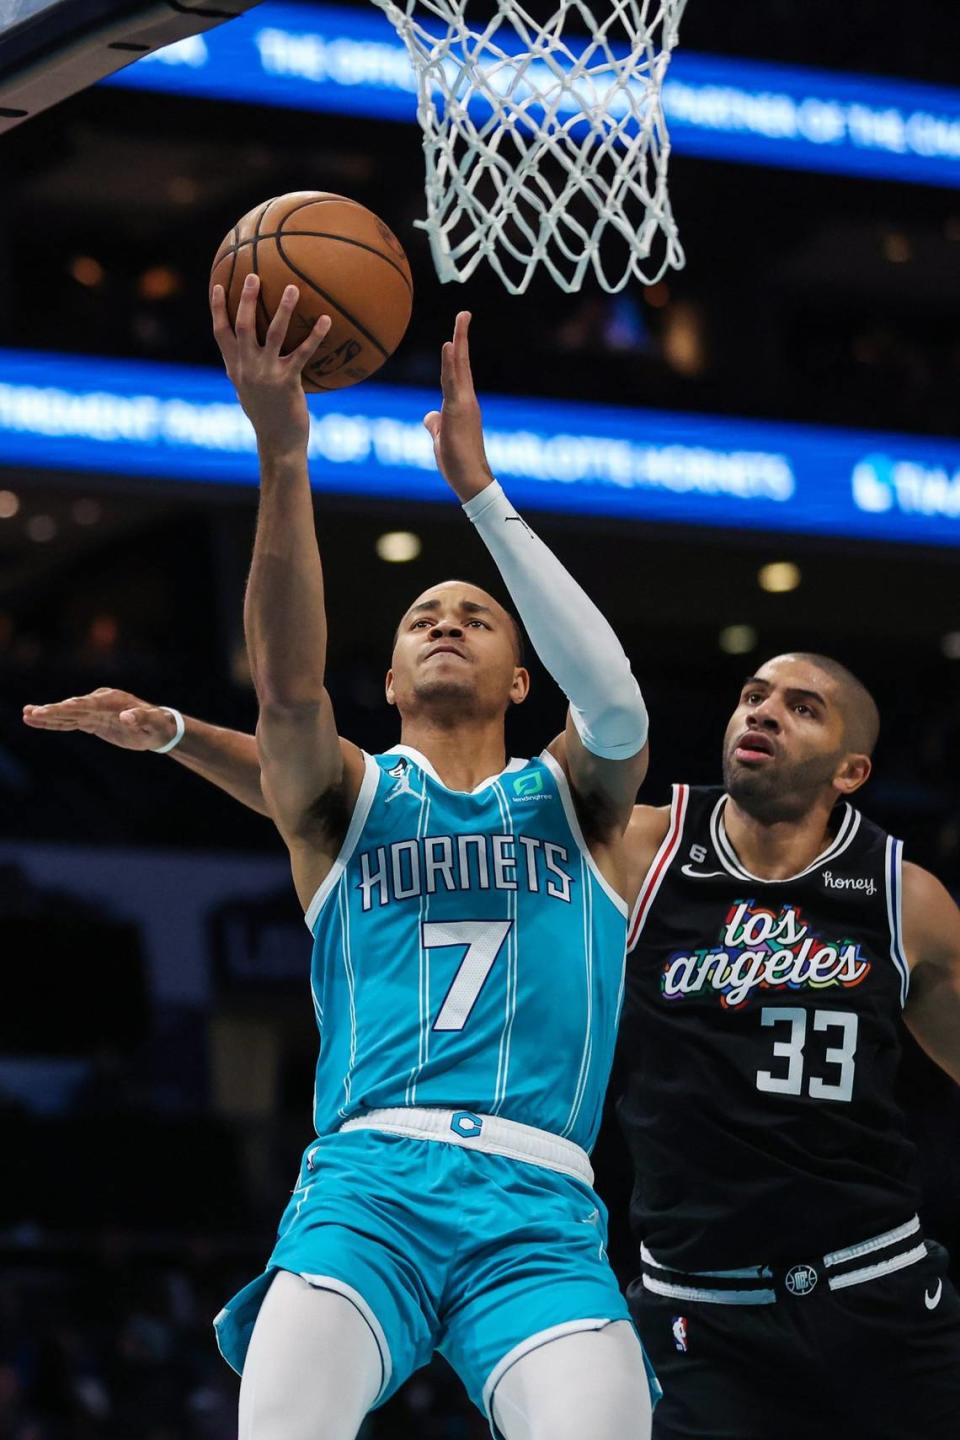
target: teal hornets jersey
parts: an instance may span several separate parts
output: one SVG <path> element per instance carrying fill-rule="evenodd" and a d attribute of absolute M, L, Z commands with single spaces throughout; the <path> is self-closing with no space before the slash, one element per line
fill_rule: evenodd
<path fill-rule="evenodd" d="M 374 1109 L 402 1106 L 458 1108 L 503 1117 L 566 1137 L 589 1151 L 597 1135 L 623 995 L 627 906 L 602 877 L 584 842 L 565 775 L 552 756 L 514 762 L 469 793 L 448 790 L 423 754 L 399 745 L 383 756 L 365 756 L 365 776 L 342 850 L 305 914 L 314 942 L 310 982 L 322 1043 L 316 1074 L 314 1121 L 318 1135 L 331 1134 L 349 1117 Z"/>

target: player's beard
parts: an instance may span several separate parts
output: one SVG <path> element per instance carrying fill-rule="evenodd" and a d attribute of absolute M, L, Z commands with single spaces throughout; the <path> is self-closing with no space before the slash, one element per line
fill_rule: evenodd
<path fill-rule="evenodd" d="M 474 713 L 477 707 L 477 697 L 472 677 L 432 677 L 419 675 L 415 683 L 413 692 L 417 707 L 437 712 L 447 721 L 451 719 L 466 718 Z"/>
<path fill-rule="evenodd" d="M 732 749 L 724 753 L 723 770 L 725 791 L 739 808 L 755 819 L 768 824 L 799 820 L 811 810 L 818 797 L 832 780 L 843 751 L 814 755 L 798 761 L 775 760 L 771 763 L 749 768 L 733 761 Z"/>

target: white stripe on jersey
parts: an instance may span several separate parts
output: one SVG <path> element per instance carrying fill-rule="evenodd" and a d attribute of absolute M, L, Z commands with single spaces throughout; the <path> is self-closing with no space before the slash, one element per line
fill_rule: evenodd
<path fill-rule="evenodd" d="M 584 1096 L 592 1057 L 593 1029 L 592 1021 L 593 985 L 592 903 L 593 893 L 584 857 L 581 855 L 581 868 L 582 908 L 586 981 L 586 1025 L 584 1046 L 575 1094 L 567 1122 L 560 1136 L 566 1138 L 571 1132 L 578 1119 Z"/>
<path fill-rule="evenodd" d="M 315 893 L 305 912 L 304 918 L 308 929 L 314 935 L 321 910 L 340 881 L 353 854 L 369 815 L 378 788 L 381 771 L 375 759 L 363 751 L 364 774 L 357 800 L 342 846 L 329 872 Z"/>
<path fill-rule="evenodd" d="M 577 814 L 572 791 L 565 772 L 553 755 L 545 749 L 538 758 L 545 764 L 553 776 L 558 790 L 567 824 L 583 859 L 597 883 L 625 919 L 629 919 L 629 910 L 626 902 L 603 874 L 584 837 Z"/>
<path fill-rule="evenodd" d="M 405 1094 L 405 1103 L 412 1105 L 416 1103 L 416 1084 L 428 1059 L 430 1015 L 430 954 L 423 942 L 423 925 L 429 914 L 429 896 L 424 889 L 421 893 L 419 903 L 418 936 L 419 957 L 418 968 L 418 994 L 419 1016 L 418 1053 L 417 1065 L 412 1068 Z M 417 829 L 417 841 L 421 841 L 426 831 L 430 807 L 426 781 L 422 780 Z"/>
<path fill-rule="evenodd" d="M 500 1039 L 498 1051 L 498 1066 L 494 1094 L 494 1104 L 490 1112 L 495 1115 L 499 1114 L 506 1099 L 513 1025 L 516 1013 L 519 961 L 517 931 L 517 890 L 507 894 L 508 916 L 511 921 L 507 944 L 507 966 L 504 1027 Z M 506 796 L 500 783 L 494 782 L 492 786 L 500 811 L 504 832 L 511 835 L 515 834 L 512 816 Z"/>
<path fill-rule="evenodd" d="M 342 877 L 338 889 L 338 905 L 341 927 L 343 959 L 348 988 L 351 1034 L 348 1067 L 343 1080 L 344 1090 L 344 1101 L 339 1112 L 342 1118 L 346 1117 L 351 1096 L 352 1073 L 355 1065 L 357 1044 L 357 1024 L 355 994 L 355 980 L 351 953 L 349 908 L 347 888 Z"/>
<path fill-rule="evenodd" d="M 726 870 L 737 878 L 764 884 L 771 883 L 769 879 L 752 874 L 740 861 L 726 833 L 723 816 L 728 796 L 724 794 L 719 799 L 710 818 L 711 837 L 719 860 Z M 844 815 L 834 840 L 803 870 L 794 875 L 786 877 L 776 883 L 788 883 L 802 878 L 836 857 L 849 847 L 859 828 L 862 816 L 849 802 L 845 802 Z"/>
<path fill-rule="evenodd" d="M 902 935 L 902 842 L 889 835 L 886 841 L 885 869 L 886 877 L 886 902 L 891 941 L 890 955 L 900 975 L 901 1007 L 905 1006 L 910 982 L 910 968 L 904 952 Z"/>

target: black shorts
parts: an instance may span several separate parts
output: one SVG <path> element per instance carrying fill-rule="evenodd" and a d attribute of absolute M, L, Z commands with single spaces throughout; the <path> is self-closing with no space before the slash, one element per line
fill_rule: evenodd
<path fill-rule="evenodd" d="M 960 1297 L 946 1276 L 947 1255 L 940 1245 L 927 1241 L 927 1257 L 896 1272 L 838 1290 L 819 1282 L 807 1293 L 791 1294 L 779 1286 L 775 1304 L 721 1304 L 657 1295 L 636 1280 L 627 1292 L 637 1328 L 665 1392 L 654 1414 L 653 1440 L 957 1440 L 960 1435 Z"/>

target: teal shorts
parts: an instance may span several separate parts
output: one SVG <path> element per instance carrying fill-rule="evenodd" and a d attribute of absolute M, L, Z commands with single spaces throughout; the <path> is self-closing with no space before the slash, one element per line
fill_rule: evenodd
<path fill-rule="evenodd" d="M 380 1346 L 383 1375 L 377 1406 L 383 1403 L 438 1351 L 460 1376 L 472 1401 L 489 1417 L 494 1385 L 514 1362 L 551 1337 L 631 1318 L 606 1256 L 607 1210 L 588 1183 L 531 1163 L 446 1143 L 373 1130 L 356 1130 L 325 1137 L 308 1147 L 266 1271 L 231 1300 L 215 1321 L 218 1344 L 226 1360 L 240 1373 L 260 1306 L 276 1270 L 284 1269 L 348 1296 L 364 1314 Z M 648 1363 L 652 1397 L 659 1398 L 659 1387 Z"/>

